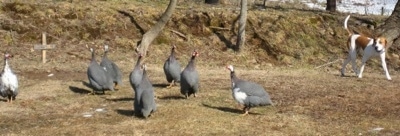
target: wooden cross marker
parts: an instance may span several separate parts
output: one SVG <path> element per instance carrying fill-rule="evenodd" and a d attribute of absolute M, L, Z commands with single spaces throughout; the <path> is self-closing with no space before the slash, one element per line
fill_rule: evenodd
<path fill-rule="evenodd" d="M 42 52 L 42 62 L 45 63 L 46 63 L 46 50 L 53 49 L 56 47 L 54 46 L 56 45 L 52 44 L 47 45 L 46 37 L 46 33 L 42 33 L 42 44 L 40 44 L 34 45 L 34 49 L 37 50 L 41 50 Z"/>

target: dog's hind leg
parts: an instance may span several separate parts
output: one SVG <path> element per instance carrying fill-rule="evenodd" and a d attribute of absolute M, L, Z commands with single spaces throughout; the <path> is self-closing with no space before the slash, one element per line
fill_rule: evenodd
<path fill-rule="evenodd" d="M 343 75 L 344 77 L 346 68 L 347 64 L 351 61 L 351 59 L 350 55 L 349 55 L 342 65 L 341 74 L 342 77 Z"/>
<path fill-rule="evenodd" d="M 362 73 L 363 73 L 366 62 L 371 56 L 372 55 L 364 53 L 364 56 L 362 57 L 362 61 L 359 74 L 358 73 L 358 78 L 362 78 Z"/>
<path fill-rule="evenodd" d="M 356 59 L 357 55 L 357 51 L 355 49 L 350 52 L 350 56 L 349 56 L 351 60 L 352 66 L 352 68 L 356 75 L 360 74 L 359 73 L 358 69 L 357 68 Z"/>

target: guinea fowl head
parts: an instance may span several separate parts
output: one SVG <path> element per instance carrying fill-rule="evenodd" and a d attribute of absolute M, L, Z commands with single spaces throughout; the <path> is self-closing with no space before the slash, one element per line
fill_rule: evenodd
<path fill-rule="evenodd" d="M 104 50 L 105 54 L 108 53 L 109 48 L 108 45 L 104 45 Z"/>
<path fill-rule="evenodd" d="M 195 49 L 192 54 L 192 59 L 193 59 L 199 55 L 199 54 Z"/>
<path fill-rule="evenodd" d="M 234 69 L 232 65 L 229 65 L 225 67 L 229 70 L 231 71 L 229 72 L 234 72 Z"/>
<path fill-rule="evenodd" d="M 6 60 L 7 59 L 14 57 L 10 54 L 8 52 L 7 54 L 6 52 L 4 56 Z"/>
<path fill-rule="evenodd" d="M 140 52 L 138 55 L 138 60 L 142 59 L 143 56 Z"/>

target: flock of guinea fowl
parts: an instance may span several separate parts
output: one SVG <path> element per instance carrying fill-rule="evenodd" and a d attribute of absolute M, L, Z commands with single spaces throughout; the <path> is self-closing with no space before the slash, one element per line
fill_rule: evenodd
<path fill-rule="evenodd" d="M 173 46 L 170 55 L 165 62 L 163 67 L 166 78 L 169 83 L 168 88 L 173 86 L 179 84 L 181 93 L 186 99 L 193 94 L 194 98 L 199 91 L 199 79 L 198 72 L 195 65 L 195 59 L 199 54 L 195 49 L 193 52 L 190 60 L 185 68 L 181 71 L 181 66 L 175 56 L 175 52 L 176 46 Z M 146 65 L 141 63 L 143 55 L 139 54 L 133 70 L 130 74 L 129 77 L 130 84 L 134 91 L 134 102 L 133 106 L 135 115 L 147 118 L 154 112 L 157 110 L 153 85 L 150 81 L 146 71 Z M 108 51 L 108 46 L 104 45 L 104 52 L 100 64 L 96 60 L 94 48 L 90 48 L 92 58 L 87 70 L 87 74 L 90 86 L 93 90 L 92 94 L 105 93 L 104 91 L 109 90 L 114 91 L 118 84 L 122 84 L 122 73 L 115 63 L 108 59 L 107 55 Z M 256 83 L 240 79 L 236 76 L 232 64 L 226 67 L 230 72 L 232 87 L 232 95 L 235 101 L 237 101 L 239 105 L 243 105 L 243 115 L 247 115 L 251 107 L 265 106 L 273 104 L 268 94 L 262 86 Z M 12 103 L 18 94 L 18 80 L 16 75 L 12 71 L 7 61 L 13 56 L 5 52 L 4 59 L 4 67 L 1 73 L 0 91 L 0 95 L 7 98 L 7 102 Z"/>

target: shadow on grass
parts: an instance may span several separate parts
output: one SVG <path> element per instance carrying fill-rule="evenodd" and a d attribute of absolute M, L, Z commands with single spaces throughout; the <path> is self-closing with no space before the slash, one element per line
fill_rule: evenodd
<path fill-rule="evenodd" d="M 172 95 L 170 96 L 162 96 L 157 98 L 160 99 L 165 100 L 172 99 L 178 100 L 181 99 L 185 99 L 185 97 L 181 96 Z"/>
<path fill-rule="evenodd" d="M 134 111 L 135 110 L 126 110 L 119 109 L 115 110 L 118 114 L 126 116 L 131 116 L 129 117 L 135 116 Z"/>
<path fill-rule="evenodd" d="M 134 110 L 126 110 L 118 109 L 116 110 L 115 110 L 118 114 L 130 117 L 136 117 L 140 119 L 145 119 L 143 116 L 137 113 L 136 114 Z"/>
<path fill-rule="evenodd" d="M 69 88 L 72 92 L 80 94 L 90 94 L 93 92 L 90 90 L 86 89 L 73 86 L 69 86 Z M 81 81 L 83 85 L 89 88 L 92 88 L 90 84 L 88 82 L 82 81 Z M 96 91 L 95 94 L 96 95 L 105 95 L 105 92 L 100 91 Z"/>
<path fill-rule="evenodd" d="M 168 84 L 158 83 L 160 84 L 153 84 L 153 87 L 161 88 L 165 88 L 170 85 Z"/>
<path fill-rule="evenodd" d="M 92 91 L 85 89 L 77 87 L 71 86 L 69 86 L 69 88 L 72 92 L 80 94 L 88 94 L 92 92 Z"/>
<path fill-rule="evenodd" d="M 122 98 L 113 98 L 115 99 L 105 98 L 105 99 L 109 101 L 119 102 L 122 101 L 134 101 L 134 98 L 130 97 L 124 97 Z"/>
<path fill-rule="evenodd" d="M 0 101 L 7 102 L 7 99 L 0 99 Z"/>
<path fill-rule="evenodd" d="M 239 114 L 244 112 L 242 110 L 226 107 L 224 107 L 212 106 L 208 104 L 202 103 L 202 105 L 208 108 L 216 109 L 221 111 L 234 113 L 238 113 Z"/>

